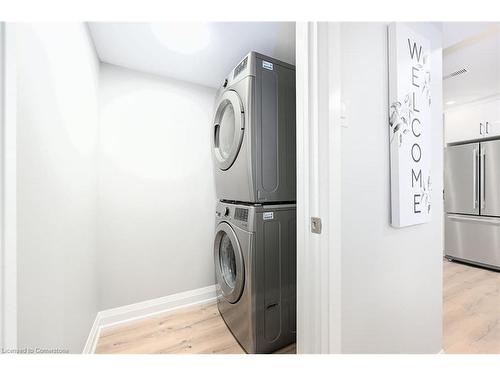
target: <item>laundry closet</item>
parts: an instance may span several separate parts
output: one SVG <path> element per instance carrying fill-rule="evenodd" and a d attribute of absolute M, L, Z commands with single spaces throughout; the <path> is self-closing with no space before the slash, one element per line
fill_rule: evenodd
<path fill-rule="evenodd" d="M 93 22 L 64 24 L 25 23 L 8 26 L 16 29 L 17 77 L 17 187 L 17 252 L 19 268 L 18 339 L 19 346 L 60 347 L 74 353 L 135 351 L 118 333 L 101 338 L 99 333 L 113 326 L 207 301 L 216 312 L 218 298 L 223 317 L 217 312 L 217 324 L 206 318 L 212 329 L 196 331 L 221 338 L 212 351 L 271 352 L 295 341 L 295 22 L 180 22 L 134 23 Z M 208 343 L 210 339 L 192 338 L 187 327 L 185 333 L 190 340 L 174 339 L 172 351 L 204 351 L 191 342 Z M 133 343 L 143 348 L 140 337 Z M 168 350 L 164 347 L 142 350 Z M 49 284 L 55 292 L 46 292 Z"/>

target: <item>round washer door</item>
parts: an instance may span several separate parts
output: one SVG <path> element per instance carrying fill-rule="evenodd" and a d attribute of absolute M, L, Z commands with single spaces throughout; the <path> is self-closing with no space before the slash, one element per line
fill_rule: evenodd
<path fill-rule="evenodd" d="M 235 91 L 230 90 L 224 92 L 217 105 L 217 109 L 214 118 L 213 147 L 216 163 L 221 170 L 228 170 L 234 162 L 239 152 L 243 137 L 244 131 L 244 113 L 243 106 L 239 97 Z"/>
<path fill-rule="evenodd" d="M 244 263 L 241 248 L 234 231 L 228 223 L 223 222 L 218 225 L 216 232 L 214 246 L 214 257 L 217 281 L 222 291 L 224 298 L 230 303 L 236 303 L 239 299 L 242 293 L 245 279 L 244 270 Z"/>

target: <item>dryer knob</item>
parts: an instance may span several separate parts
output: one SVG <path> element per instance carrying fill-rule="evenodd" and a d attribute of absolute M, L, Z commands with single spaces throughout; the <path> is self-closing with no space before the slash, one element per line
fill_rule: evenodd
<path fill-rule="evenodd" d="M 230 213 L 230 211 L 228 207 L 226 207 L 224 212 L 224 216 L 228 217 Z"/>
<path fill-rule="evenodd" d="M 223 88 L 226 88 L 228 83 L 228 81 L 229 80 L 225 79 L 223 85 L 222 84 Z"/>

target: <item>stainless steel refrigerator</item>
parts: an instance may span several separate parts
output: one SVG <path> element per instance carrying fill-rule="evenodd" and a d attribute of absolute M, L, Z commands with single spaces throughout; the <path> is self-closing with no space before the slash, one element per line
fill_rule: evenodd
<path fill-rule="evenodd" d="M 450 146 L 445 149 L 445 253 L 447 258 L 460 260 L 497 269 L 500 269 L 500 140 L 487 141 Z"/>

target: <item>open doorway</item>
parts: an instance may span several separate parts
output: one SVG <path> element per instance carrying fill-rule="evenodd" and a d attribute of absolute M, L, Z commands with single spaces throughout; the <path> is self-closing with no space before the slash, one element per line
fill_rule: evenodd
<path fill-rule="evenodd" d="M 17 135 L 18 174 L 17 224 L 18 290 L 18 346 L 36 352 L 37 348 L 72 353 L 228 353 L 294 351 L 295 329 L 295 31 L 295 22 L 97 22 L 89 23 L 23 23 L 11 25 L 16 29 L 18 106 Z"/>
<path fill-rule="evenodd" d="M 500 183 L 499 177 L 500 162 L 500 23 L 443 23 L 443 91 L 444 113 L 444 227 L 443 304 L 443 348 L 446 353 L 467 354 L 500 354 L 500 349 L 500 227 Z"/>

